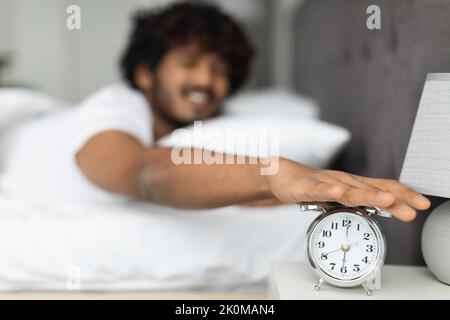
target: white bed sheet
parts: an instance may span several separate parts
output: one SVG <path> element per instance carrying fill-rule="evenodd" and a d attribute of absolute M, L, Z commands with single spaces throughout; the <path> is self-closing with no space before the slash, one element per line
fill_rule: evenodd
<path fill-rule="evenodd" d="M 122 207 L 68 207 L 26 203 L 0 193 L 0 291 L 64 290 L 73 289 L 87 290 L 163 290 L 205 288 L 226 288 L 265 283 L 269 274 L 271 261 L 283 259 L 304 260 L 304 238 L 306 229 L 316 215 L 309 213 L 300 213 L 296 205 L 260 208 L 229 207 L 211 210 L 195 211 L 180 210 L 154 205 L 134 202 Z"/>

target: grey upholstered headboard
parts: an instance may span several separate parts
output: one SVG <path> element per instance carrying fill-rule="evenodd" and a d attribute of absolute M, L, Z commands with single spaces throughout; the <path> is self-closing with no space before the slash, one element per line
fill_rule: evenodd
<path fill-rule="evenodd" d="M 351 130 L 353 137 L 350 144 L 337 161 L 335 168 L 360 174 L 384 178 L 398 178 L 400 173 L 426 74 L 430 72 L 450 72 L 450 0 L 307 0 L 296 16 L 295 30 L 296 40 L 296 63 L 295 77 L 297 89 L 316 98 L 322 107 L 322 117 L 326 120 L 342 125 Z M 422 214 L 415 222 L 408 224 L 396 220 L 380 221 L 387 237 L 388 245 L 387 262 L 399 264 L 424 264 L 420 249 L 420 234 L 426 214 Z M 381 30 L 368 30 L 366 26 L 366 9 L 372 3 L 381 7 Z"/>

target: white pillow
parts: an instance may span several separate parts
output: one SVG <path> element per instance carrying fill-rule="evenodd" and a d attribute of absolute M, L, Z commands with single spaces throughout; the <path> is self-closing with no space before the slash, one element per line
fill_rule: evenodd
<path fill-rule="evenodd" d="M 310 98 L 293 92 L 282 89 L 266 89 L 239 94 L 231 98 L 224 103 L 223 112 L 224 115 L 248 115 L 252 116 L 256 114 L 275 115 L 290 115 L 298 119 L 309 118 L 317 118 L 319 115 L 319 108 L 316 102 Z"/>
<path fill-rule="evenodd" d="M 349 140 L 350 134 L 347 129 L 312 118 L 304 119 L 278 115 L 253 115 L 249 116 L 222 116 L 204 121 L 199 124 L 176 130 L 171 134 L 159 140 L 158 145 L 169 147 L 195 147 L 224 153 L 255 157 L 279 156 L 307 165 L 322 168 L 326 167 Z M 278 139 L 271 136 L 272 132 L 278 133 Z M 278 148 L 274 145 L 278 142 Z"/>
<path fill-rule="evenodd" d="M 34 90 L 18 88 L 2 88 L 0 91 L 0 131 L 6 127 L 16 123 L 23 119 L 56 109 L 64 105 L 65 104 L 53 98 L 48 95 Z"/>

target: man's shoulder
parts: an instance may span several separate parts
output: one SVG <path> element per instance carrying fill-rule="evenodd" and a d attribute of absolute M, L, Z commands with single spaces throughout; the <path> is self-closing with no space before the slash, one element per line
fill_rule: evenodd
<path fill-rule="evenodd" d="M 112 84 L 101 88 L 88 97 L 74 110 L 73 126 L 73 131 L 79 146 L 86 142 L 93 135 L 104 131 L 117 130 L 123 131 L 136 137 L 145 145 L 151 144 L 152 135 L 153 119 L 151 110 L 143 94 L 123 84 Z"/>
<path fill-rule="evenodd" d="M 112 116 L 117 115 L 128 117 L 138 117 L 148 121 L 152 118 L 151 109 L 144 95 L 138 90 L 131 88 L 124 84 L 119 83 L 105 86 L 97 90 L 80 103 L 80 113 L 96 113 L 100 112 L 103 114 Z"/>

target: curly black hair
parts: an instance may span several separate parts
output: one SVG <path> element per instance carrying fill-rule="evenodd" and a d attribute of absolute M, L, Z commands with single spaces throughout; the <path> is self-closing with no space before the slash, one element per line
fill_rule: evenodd
<path fill-rule="evenodd" d="M 134 18 L 134 27 L 127 47 L 121 59 L 121 69 L 123 77 L 132 87 L 136 88 L 134 76 L 136 67 L 141 64 L 146 65 L 151 71 L 155 71 L 163 56 L 172 48 L 189 43 L 193 41 L 204 51 L 218 53 L 228 66 L 230 86 L 229 94 L 234 93 L 245 81 L 247 77 L 251 60 L 254 54 L 254 48 L 242 29 L 231 17 L 212 5 L 201 3 L 182 2 L 174 4 L 162 10 L 139 11 Z"/>

